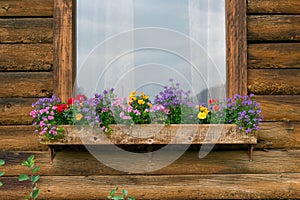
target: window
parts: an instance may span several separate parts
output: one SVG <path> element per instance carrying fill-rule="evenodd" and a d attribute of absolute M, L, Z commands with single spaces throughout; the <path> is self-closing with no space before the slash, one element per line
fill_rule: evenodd
<path fill-rule="evenodd" d="M 75 58 L 74 42 L 76 26 L 74 29 L 75 13 L 76 8 L 74 0 L 73 2 L 66 0 L 61 1 L 55 0 L 54 13 L 54 38 L 55 68 L 56 92 L 62 99 L 66 99 L 67 97 L 72 95 L 75 78 L 76 67 L 75 60 L 78 59 L 79 67 L 82 63 L 85 56 Z M 226 43 L 226 55 L 226 73 L 221 73 L 226 75 L 227 95 L 232 97 L 234 93 L 245 94 L 247 87 L 246 39 L 246 0 L 226 0 L 225 4 L 226 18 Z M 176 24 L 171 24 L 172 20 L 168 20 L 166 15 L 162 15 L 165 11 L 159 13 L 156 17 L 146 18 L 137 17 L 142 15 L 144 11 L 139 8 L 149 1 L 145 0 L 141 0 L 126 9 L 133 9 L 136 17 L 129 15 L 124 19 L 128 24 L 124 26 L 130 26 L 134 28 L 145 27 L 156 27 L 159 25 L 153 23 L 164 24 L 165 30 L 174 29 L 184 34 L 191 33 L 191 29 L 198 27 L 190 25 L 192 19 L 198 19 L 190 17 L 191 11 L 187 0 L 174 0 L 174 5 L 170 6 L 159 6 L 163 9 L 175 9 L 170 14 L 178 14 L 175 12 L 182 12 L 181 17 L 181 21 L 176 19 Z M 128 62 L 134 65 L 141 65 L 146 64 L 145 60 L 156 57 L 163 56 L 170 57 L 169 61 L 179 56 L 168 52 L 161 52 L 155 55 L 151 49 L 148 51 L 146 50 L 137 52 L 130 56 L 124 57 Z M 184 75 L 185 79 L 193 80 L 193 74 L 192 70 L 184 70 L 176 69 L 175 64 L 163 63 L 162 65 L 168 64 Z M 192 51 L 186 43 L 181 50 L 188 53 L 187 57 L 192 57 Z M 139 38 L 132 39 L 129 33 L 127 44 L 135 46 Z M 106 82 L 104 78 L 102 86 L 113 87 L 109 85 L 105 85 Z M 153 12 L 154 8 L 151 11 L 150 5 L 147 5 L 147 10 Z M 92 4 L 94 8 L 101 9 L 101 4 L 99 7 Z M 181 66 L 189 64 L 182 61 Z M 163 16 L 167 18 L 163 20 L 159 20 Z M 134 32 L 135 35 L 141 34 L 143 33 Z M 175 33 L 172 37 L 179 37 Z M 158 60 L 149 63 L 157 63 Z M 145 66 L 149 69 L 152 66 Z M 138 82 L 137 77 L 134 82 Z M 200 0 L 194 0 L 195 3 Z M 113 12 L 110 16 L 114 16 Z M 144 57 L 148 59 L 140 59 Z M 104 1 L 97 1 L 103 3 Z M 132 69 L 125 69 L 130 71 Z"/>

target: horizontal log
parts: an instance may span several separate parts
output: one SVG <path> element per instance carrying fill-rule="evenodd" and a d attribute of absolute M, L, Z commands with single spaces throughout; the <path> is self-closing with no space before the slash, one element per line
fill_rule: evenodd
<path fill-rule="evenodd" d="M 51 94 L 53 94 L 54 83 L 53 82 L 53 74 L 49 72 L 33 72 L 29 73 L 21 72 L 3 72 L 1 73 L 0 74 L 0 98 L 5 97 L 3 98 L 16 97 L 42 97 L 51 96 Z"/>
<path fill-rule="evenodd" d="M 38 183 L 38 187 L 42 190 L 39 199 L 64 199 L 67 197 L 70 199 L 105 199 L 109 192 L 117 186 L 122 189 L 127 189 L 131 195 L 138 199 L 227 199 L 265 199 L 270 198 L 287 199 L 298 198 L 300 195 L 300 173 L 289 173 L 285 174 L 247 174 L 225 175 L 172 175 L 154 176 L 137 175 L 115 176 L 61 176 L 41 177 Z M 5 199 L 20 199 L 31 188 L 29 183 L 21 187 L 16 178 L 0 178 L 4 184 L 1 193 Z"/>
<path fill-rule="evenodd" d="M 2 44 L 0 47 L 0 55 L 1 53 L 0 62 L 0 71 L 48 71 L 52 70 L 53 66 L 53 44 Z"/>
<path fill-rule="evenodd" d="M 17 0 L 0 0 L 0 17 L 7 16 L 27 16 L 25 17 L 32 16 L 45 16 L 49 17 L 53 16 L 53 4 L 54 6 L 53 0 L 21 0 L 23 1 Z"/>
<path fill-rule="evenodd" d="M 0 144 L 0 149 L 3 151 L 11 150 L 16 151 L 32 151 L 47 150 L 47 147 L 44 145 L 40 145 L 38 141 L 38 137 L 33 134 L 34 132 L 34 127 L 32 126 L 0 126 L 0 139 L 1 137 Z"/>
<path fill-rule="evenodd" d="M 71 126 L 62 126 L 64 129 L 64 138 L 54 141 L 42 140 L 41 143 L 49 145 L 54 145 L 87 144 L 91 145 L 100 144 L 154 144 L 257 144 L 256 135 L 246 135 L 243 133 L 238 131 L 238 127 L 234 124 L 227 124 L 223 125 L 213 124 L 210 125 L 206 124 L 173 124 L 165 127 L 163 124 L 145 124 L 143 125 L 136 125 L 132 126 L 120 125 L 109 125 L 113 132 L 109 134 L 105 134 L 98 128 Z"/>
<path fill-rule="evenodd" d="M 300 150 L 292 151 L 254 151 L 254 160 L 249 162 L 246 151 L 218 151 L 212 150 L 205 158 L 198 158 L 199 151 L 186 151 L 180 158 L 156 171 L 146 173 L 146 174 L 161 175 L 216 174 L 251 174 L 286 173 L 300 173 Z M 123 175 L 128 173 L 123 171 L 114 169 L 97 159 L 87 151 L 57 151 L 53 164 L 49 164 L 49 156 L 47 151 L 41 152 L 33 151 L 35 152 L 0 152 L 0 158 L 5 160 L 6 164 L 0 168 L 4 171 L 6 177 L 18 176 L 19 174 L 26 173 L 27 169 L 21 165 L 22 161 L 27 159 L 31 155 L 35 155 L 36 165 L 40 167 L 39 175 L 44 176 L 81 176 L 104 175 Z M 108 158 L 117 162 L 124 159 L 118 152 L 103 150 L 103 154 Z M 167 159 L 174 155 L 173 151 L 163 153 Z M 151 165 L 155 165 L 156 154 L 153 154 Z M 132 165 L 129 158 L 128 163 L 124 162 L 128 168 Z M 137 161 L 133 165 L 143 165 Z M 78 163 L 85 163 L 84 165 Z M 144 167 L 149 167 L 144 165 Z"/>
<path fill-rule="evenodd" d="M 0 43 L 51 43 L 52 45 L 53 39 L 53 19 L 49 18 L 11 18 L 7 19 L 0 19 Z"/>
<path fill-rule="evenodd" d="M 29 114 L 31 110 L 33 110 L 32 106 L 31 105 L 39 99 L 29 98 L 11 98 L 13 99 L 5 98 L 0 98 L 0 107 L 2 108 L 0 111 L 0 125 L 13 125 L 28 124 L 32 124 L 32 118 Z"/>
<path fill-rule="evenodd" d="M 264 117 L 264 121 L 300 121 L 300 112 L 299 108 L 300 104 L 300 95 L 264 95 L 266 96 L 260 95 L 258 95 L 254 98 L 261 104 L 262 110 L 262 114 Z"/>
<path fill-rule="evenodd" d="M 271 13 L 291 14 L 300 14 L 300 4 L 299 0 L 247 0 L 247 13 L 254 14 L 259 14 L 257 13 L 263 14 L 268 13 L 273 14 Z"/>
<path fill-rule="evenodd" d="M 253 93 L 259 95 L 300 95 L 300 70 L 296 69 L 248 69 L 248 93 Z"/>
<path fill-rule="evenodd" d="M 266 122 L 261 125 L 261 130 L 259 131 L 257 148 L 276 148 L 281 149 L 279 148 L 288 149 L 300 149 L 300 123 L 298 122 L 282 122 L 270 123 L 272 122 L 266 123 Z"/>
<path fill-rule="evenodd" d="M 300 41 L 300 15 L 263 15 L 255 16 L 257 15 L 251 16 L 251 15 L 247 17 L 248 32 L 247 30 L 248 41 Z"/>
<path fill-rule="evenodd" d="M 248 69 L 261 68 L 295 68 L 300 69 L 300 43 L 275 43 L 271 44 L 248 44 L 248 62 L 247 60 L 248 65 Z"/>

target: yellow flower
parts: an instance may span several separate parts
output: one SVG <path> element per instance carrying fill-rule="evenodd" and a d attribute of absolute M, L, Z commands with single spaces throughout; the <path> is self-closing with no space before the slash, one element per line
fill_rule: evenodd
<path fill-rule="evenodd" d="M 147 104 L 151 109 L 153 105 L 152 104 L 148 102 Z"/>
<path fill-rule="evenodd" d="M 145 101 L 146 100 L 150 97 L 147 95 L 142 95 L 142 97 Z"/>
<path fill-rule="evenodd" d="M 77 121 L 80 121 L 82 119 L 83 115 L 80 113 L 75 115 L 77 116 L 75 117 Z"/>
<path fill-rule="evenodd" d="M 202 106 L 200 106 L 200 112 L 201 110 L 204 114 L 205 113 L 206 116 L 209 112 L 209 111 L 206 107 Z"/>
<path fill-rule="evenodd" d="M 137 91 L 136 93 L 136 91 L 133 91 L 130 93 L 130 97 L 132 97 L 136 96 Z"/>
<path fill-rule="evenodd" d="M 130 99 L 131 103 L 132 102 L 136 100 L 136 97 L 135 96 L 131 96 Z"/>
<path fill-rule="evenodd" d="M 200 119 L 206 119 L 207 115 L 203 112 L 199 112 L 198 117 Z"/>
<path fill-rule="evenodd" d="M 138 100 L 138 104 L 142 105 L 146 102 L 145 101 L 141 99 L 142 100 Z"/>
<path fill-rule="evenodd" d="M 144 96 L 145 95 L 144 92 L 140 92 L 141 96 Z"/>

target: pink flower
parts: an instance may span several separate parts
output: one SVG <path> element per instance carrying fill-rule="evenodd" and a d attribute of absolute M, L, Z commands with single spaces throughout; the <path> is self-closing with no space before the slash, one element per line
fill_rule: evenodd
<path fill-rule="evenodd" d="M 129 116 L 127 116 L 123 113 L 125 112 L 121 112 L 119 116 L 121 116 L 119 117 L 125 120 L 128 120 L 132 118 Z"/>
<path fill-rule="evenodd" d="M 43 135 L 47 132 L 44 130 L 43 130 L 38 134 Z"/>
<path fill-rule="evenodd" d="M 57 131 L 51 130 L 48 132 L 54 135 L 57 135 Z"/>
<path fill-rule="evenodd" d="M 136 109 L 132 111 L 137 115 L 140 115 L 142 113 L 138 112 L 140 111 Z"/>
<path fill-rule="evenodd" d="M 41 121 L 39 125 L 41 126 L 39 127 L 42 127 L 46 125 L 44 121 Z"/>
<path fill-rule="evenodd" d="M 55 118 L 52 116 L 48 116 L 48 120 L 53 120 Z"/>
<path fill-rule="evenodd" d="M 37 111 L 35 110 L 34 110 L 30 112 L 30 116 L 33 116 L 31 117 L 36 118 Z"/>
<path fill-rule="evenodd" d="M 133 110 L 133 109 L 130 105 L 128 108 L 128 112 L 132 112 Z"/>

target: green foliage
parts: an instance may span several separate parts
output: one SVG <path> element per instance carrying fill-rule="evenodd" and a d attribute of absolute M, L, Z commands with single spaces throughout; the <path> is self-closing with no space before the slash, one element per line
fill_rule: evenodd
<path fill-rule="evenodd" d="M 40 191 L 41 190 L 37 189 L 37 184 L 36 184 L 40 177 L 40 176 L 35 174 L 39 171 L 40 167 L 36 166 L 35 167 L 35 162 L 34 155 L 32 155 L 28 157 L 28 159 L 22 162 L 22 165 L 28 167 L 30 171 L 30 175 L 25 174 L 21 174 L 18 178 L 19 181 L 31 181 L 32 185 L 32 189 L 31 193 L 27 196 L 24 198 L 26 199 L 36 200 L 39 195 Z"/>
<path fill-rule="evenodd" d="M 25 181 L 30 180 L 30 177 L 26 174 L 21 174 L 20 176 L 19 174 L 18 180 L 21 181 Z"/>
<path fill-rule="evenodd" d="M 5 162 L 4 160 L 0 160 L 0 166 L 2 166 L 6 163 Z M 5 173 L 4 172 L 0 172 L 0 177 L 4 175 Z M 0 188 L 3 184 L 0 180 Z"/>
<path fill-rule="evenodd" d="M 115 200 L 135 200 L 135 198 L 133 197 L 127 197 L 128 195 L 128 191 L 123 189 L 120 191 L 122 191 L 121 194 L 117 194 L 117 192 L 119 188 L 117 186 L 115 189 L 111 190 L 109 196 L 107 196 L 108 199 Z"/>

